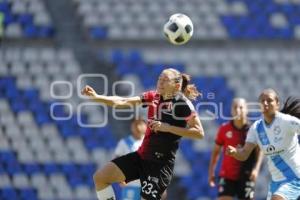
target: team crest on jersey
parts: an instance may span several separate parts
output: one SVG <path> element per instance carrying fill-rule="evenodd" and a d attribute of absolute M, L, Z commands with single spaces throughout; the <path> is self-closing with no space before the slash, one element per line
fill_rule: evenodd
<path fill-rule="evenodd" d="M 281 128 L 279 126 L 275 126 L 273 131 L 275 135 L 279 135 L 281 132 Z"/>
<path fill-rule="evenodd" d="M 232 138 L 233 134 L 232 131 L 227 131 L 229 132 L 225 132 L 227 133 L 225 134 L 227 138 Z"/>

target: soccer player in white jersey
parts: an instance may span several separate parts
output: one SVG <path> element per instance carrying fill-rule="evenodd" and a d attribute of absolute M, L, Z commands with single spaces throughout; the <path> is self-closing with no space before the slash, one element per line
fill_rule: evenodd
<path fill-rule="evenodd" d="M 254 148 L 258 145 L 268 159 L 268 167 L 272 179 L 269 188 L 267 200 L 296 200 L 300 195 L 300 147 L 298 143 L 298 135 L 300 132 L 300 120 L 293 116 L 279 112 L 279 99 L 277 93 L 272 89 L 265 89 L 259 97 L 263 117 L 254 123 L 249 130 L 245 145 L 241 148 L 235 148 L 229 145 L 226 150 L 228 154 L 239 160 L 246 160 Z"/>
<path fill-rule="evenodd" d="M 135 151 L 141 146 L 147 127 L 146 123 L 141 119 L 137 119 L 131 122 L 131 134 L 128 136 L 120 140 L 117 145 L 114 153 L 116 158 Z M 122 192 L 121 199 L 124 200 L 139 200 L 141 199 L 140 194 L 140 189 L 141 185 L 139 180 L 134 180 L 136 181 L 129 182 L 128 184 L 124 183 L 122 185 Z"/>

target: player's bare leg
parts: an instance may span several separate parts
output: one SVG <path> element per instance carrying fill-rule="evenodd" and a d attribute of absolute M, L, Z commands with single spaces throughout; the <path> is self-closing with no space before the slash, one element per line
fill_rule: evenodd
<path fill-rule="evenodd" d="M 162 195 L 161 200 L 167 200 L 167 194 L 166 189 Z"/>
<path fill-rule="evenodd" d="M 222 196 L 217 199 L 219 200 L 233 200 L 233 197 L 231 196 Z"/>
<path fill-rule="evenodd" d="M 272 200 L 284 200 L 286 199 L 278 195 L 273 195 L 271 199 Z"/>
<path fill-rule="evenodd" d="M 96 171 L 93 177 L 97 193 L 97 196 L 99 200 L 104 200 L 109 199 L 116 200 L 113 190 L 111 186 L 112 183 L 119 182 L 124 182 L 125 180 L 125 176 L 118 166 L 112 162 L 107 163 L 102 169 Z"/>

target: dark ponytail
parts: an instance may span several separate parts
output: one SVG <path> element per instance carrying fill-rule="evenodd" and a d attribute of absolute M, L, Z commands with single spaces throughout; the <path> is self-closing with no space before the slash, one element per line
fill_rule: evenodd
<path fill-rule="evenodd" d="M 296 117 L 300 119 L 300 97 L 293 96 L 289 96 L 285 102 L 281 111 L 283 113 L 291 115 Z"/>
<path fill-rule="evenodd" d="M 190 76 L 186 74 L 182 73 L 181 75 L 182 77 L 182 81 L 181 92 L 188 98 L 192 100 L 194 100 L 200 95 L 202 94 L 199 92 L 194 84 L 189 84 L 190 80 Z"/>

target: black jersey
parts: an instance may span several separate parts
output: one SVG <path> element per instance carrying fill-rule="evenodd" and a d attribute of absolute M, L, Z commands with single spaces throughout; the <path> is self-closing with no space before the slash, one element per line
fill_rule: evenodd
<path fill-rule="evenodd" d="M 158 120 L 164 123 L 174 126 L 181 127 L 187 127 L 187 122 L 190 117 L 194 116 L 195 112 L 194 106 L 192 104 L 182 93 L 177 94 L 174 98 L 165 100 L 158 94 L 154 91 L 143 93 L 142 97 L 143 106 L 148 106 L 148 120 Z M 144 159 L 149 160 L 160 162 L 175 162 L 175 155 L 179 145 L 179 141 L 181 137 L 172 133 L 164 132 L 154 132 L 148 127 L 142 144 L 138 151 L 139 155 Z"/>

